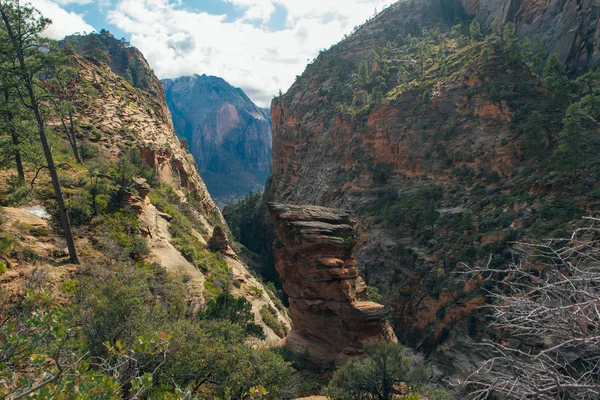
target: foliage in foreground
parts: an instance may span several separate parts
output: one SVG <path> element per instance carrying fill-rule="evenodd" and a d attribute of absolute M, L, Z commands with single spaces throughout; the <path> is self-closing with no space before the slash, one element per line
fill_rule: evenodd
<path fill-rule="evenodd" d="M 251 348 L 245 342 L 249 324 L 246 318 L 237 318 L 240 309 L 245 310 L 244 300 L 230 299 L 219 308 L 226 318 L 211 318 L 216 309 L 214 304 L 198 315 L 189 315 L 186 309 L 182 282 L 167 273 L 157 264 L 139 264 L 87 265 L 75 280 L 66 282 L 63 287 L 73 301 L 68 305 L 58 305 L 57 299 L 39 287 L 31 287 L 23 297 L 3 297 L 0 312 L 0 395 L 17 398 L 32 393 L 39 398 L 77 399 L 82 398 L 120 398 L 208 398 L 236 399 L 255 398 L 282 398 L 292 371 L 291 365 L 269 350 Z"/>

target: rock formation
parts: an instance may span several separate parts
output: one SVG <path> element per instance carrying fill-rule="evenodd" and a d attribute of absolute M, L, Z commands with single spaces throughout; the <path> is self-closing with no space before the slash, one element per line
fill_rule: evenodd
<path fill-rule="evenodd" d="M 342 361 L 346 357 L 357 354 L 363 340 L 370 339 L 395 338 L 384 321 L 384 308 L 381 304 L 358 300 L 356 286 L 359 277 L 353 254 L 356 243 L 355 234 L 355 222 L 346 214 L 322 207 L 286 205 L 271 203 L 270 208 L 277 238 L 274 247 L 276 267 L 281 277 L 284 289 L 289 296 L 291 317 L 293 322 L 293 327 L 286 340 L 287 344 L 299 352 L 307 350 L 313 359 L 322 364 Z"/>
<path fill-rule="evenodd" d="M 222 206 L 242 197 L 250 191 L 263 189 L 270 171 L 271 151 L 271 124 L 269 112 L 256 106 L 241 89 L 232 86 L 222 79 L 214 76 L 195 75 L 190 77 L 183 77 L 172 80 L 168 79 L 163 80 L 167 103 L 171 112 L 176 133 L 181 138 L 186 140 L 190 151 L 195 158 L 202 176 L 213 198 Z"/>

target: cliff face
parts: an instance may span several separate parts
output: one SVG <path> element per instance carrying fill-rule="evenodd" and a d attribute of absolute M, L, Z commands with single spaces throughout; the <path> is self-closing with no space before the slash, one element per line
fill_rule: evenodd
<path fill-rule="evenodd" d="M 489 31 L 496 25 L 503 25 L 508 22 L 515 23 L 517 35 L 532 37 L 536 34 L 540 35 L 545 46 L 551 53 L 557 53 L 562 61 L 572 68 L 579 69 L 586 69 L 597 64 L 600 59 L 600 3 L 596 0 L 571 1 L 533 0 L 461 0 L 467 12 L 477 18 L 485 29 Z"/>
<path fill-rule="evenodd" d="M 241 90 L 230 85 L 221 78 L 195 75 L 191 77 L 184 77 L 173 80 L 163 80 L 167 103 L 171 112 L 176 133 L 181 138 L 185 138 L 211 194 L 216 201 L 222 205 L 240 198 L 250 191 L 262 189 L 270 172 L 271 152 L 271 125 L 269 113 L 257 107 Z"/>
<path fill-rule="evenodd" d="M 356 243 L 354 230 L 355 222 L 346 215 L 327 208 L 311 206 L 295 206 L 270 203 L 270 209 L 277 238 L 274 245 L 275 265 L 281 277 L 284 289 L 289 296 L 290 313 L 294 326 L 285 340 L 288 345 L 300 353 L 308 351 L 313 359 L 321 364 L 338 363 L 350 356 L 357 355 L 363 341 L 369 339 L 396 339 L 384 320 L 385 316 L 382 304 L 359 300 L 365 294 L 356 288 L 360 281 L 353 254 Z"/>
<path fill-rule="evenodd" d="M 342 209 L 358 217 L 357 266 L 369 285 L 376 285 L 392 299 L 393 325 L 400 341 L 436 355 L 440 365 L 453 372 L 467 372 L 478 353 L 474 346 L 486 324 L 477 308 L 487 300 L 478 283 L 461 281 L 454 272 L 463 263 L 490 262 L 497 266 L 519 257 L 520 251 L 512 242 L 557 234 L 573 219 L 598 208 L 585 177 L 567 177 L 556 159 L 563 114 L 547 103 L 550 96 L 530 68 L 530 61 L 518 58 L 511 38 L 476 41 L 467 34 L 461 39 L 449 30 L 455 19 L 473 12 L 488 26 L 499 2 L 465 3 L 468 9 L 456 8 L 458 1 L 420 1 L 396 3 L 360 28 L 355 34 L 319 56 L 283 97 L 273 100 L 271 111 L 273 122 L 273 177 L 265 197 L 271 201 L 295 204 L 310 204 Z M 570 16 L 588 25 L 584 4 L 573 13 L 564 1 L 546 1 L 538 11 L 527 2 L 514 2 L 515 9 L 505 18 L 515 21 L 518 35 L 541 34 L 549 51 L 559 51 L 562 58 L 576 65 L 595 61 L 579 51 L 594 36 L 574 34 L 571 48 L 560 45 L 569 31 L 565 25 L 549 22 L 554 12 L 557 21 Z M 550 41 L 549 24 L 561 32 Z"/>

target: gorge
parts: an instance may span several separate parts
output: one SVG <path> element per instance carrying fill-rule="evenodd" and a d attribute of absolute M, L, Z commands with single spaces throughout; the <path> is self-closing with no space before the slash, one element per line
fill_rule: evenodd
<path fill-rule="evenodd" d="M 592 399 L 600 394 L 600 271 L 597 217 L 600 207 L 600 145 L 599 0 L 398 0 L 313 59 L 286 92 L 273 98 L 269 112 L 255 105 L 243 91 L 214 76 L 198 74 L 160 81 L 140 50 L 108 32 L 70 35 L 57 43 L 42 36 L 49 21 L 16 0 L 0 3 L 0 84 L 0 319 L 0 398 L 295 399 L 316 395 L 345 399 Z M 165 50 L 181 58 L 176 71 L 191 71 L 184 53 L 201 42 L 178 31 Z M 271 29 L 267 23 L 248 29 L 248 14 L 234 21 L 202 11 L 201 15 L 255 32 Z M 292 9 L 265 1 L 277 11 L 272 16 L 293 23 Z M 185 3 L 166 3 L 161 12 L 184 15 Z"/>

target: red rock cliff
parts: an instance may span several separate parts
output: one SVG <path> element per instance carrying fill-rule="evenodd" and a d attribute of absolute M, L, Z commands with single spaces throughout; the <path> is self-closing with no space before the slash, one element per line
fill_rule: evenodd
<path fill-rule="evenodd" d="M 358 354 L 362 341 L 374 338 L 381 339 L 394 337 L 384 320 L 384 307 L 377 303 L 358 300 L 356 283 L 359 277 L 353 254 L 356 243 L 354 230 L 355 222 L 346 215 L 327 208 L 311 206 L 295 206 L 270 203 L 270 208 L 277 238 L 274 247 L 276 267 L 282 279 L 283 286 L 290 299 L 290 311 L 293 327 L 286 340 L 288 345 L 301 352 L 306 349 L 318 363 L 325 364 L 340 361 L 349 356 Z"/>

